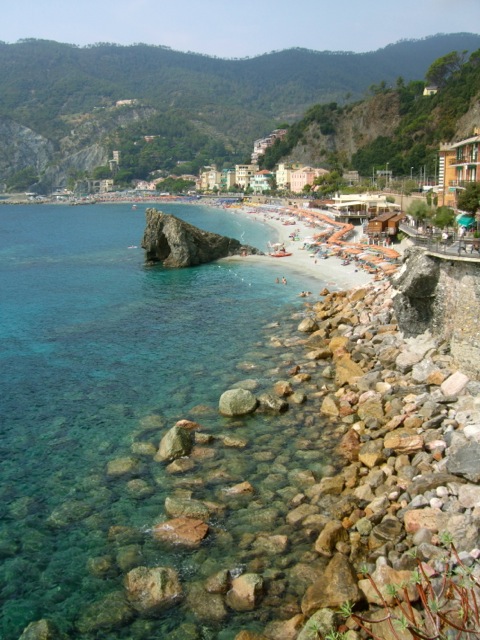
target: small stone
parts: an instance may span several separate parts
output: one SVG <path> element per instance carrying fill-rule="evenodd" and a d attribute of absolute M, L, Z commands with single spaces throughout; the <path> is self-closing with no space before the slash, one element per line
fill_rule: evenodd
<path fill-rule="evenodd" d="M 423 509 L 415 509 L 407 511 L 404 516 L 404 522 L 407 533 L 415 533 L 421 528 L 429 530 L 433 532 L 438 532 L 444 529 L 444 525 L 446 524 L 447 516 L 438 509 L 434 509 L 430 507 L 427 507 Z"/>
<path fill-rule="evenodd" d="M 444 396 L 455 396 L 462 392 L 468 383 L 469 379 L 466 375 L 459 371 L 457 371 L 450 376 L 441 384 L 440 388 Z"/>
<path fill-rule="evenodd" d="M 443 502 L 440 498 L 436 497 L 434 497 L 430 499 L 429 503 L 430 507 L 441 510 L 443 506 Z"/>
<path fill-rule="evenodd" d="M 358 458 L 360 462 L 371 469 L 385 461 L 385 458 L 383 452 L 383 442 L 380 438 L 376 440 L 371 440 L 365 443 L 360 449 L 358 454 Z"/>
<path fill-rule="evenodd" d="M 315 543 L 315 551 L 326 556 L 331 556 L 338 542 L 342 541 L 347 543 L 348 539 L 348 534 L 341 522 L 335 521 L 329 521 L 321 532 Z"/>
<path fill-rule="evenodd" d="M 384 446 L 386 449 L 390 449 L 400 454 L 409 454 L 414 453 L 423 449 L 424 441 L 421 435 L 413 433 L 409 430 L 398 429 L 387 434 L 384 439 Z"/>

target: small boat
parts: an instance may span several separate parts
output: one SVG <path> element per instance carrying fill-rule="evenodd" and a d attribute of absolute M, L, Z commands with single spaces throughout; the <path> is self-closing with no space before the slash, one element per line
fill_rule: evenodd
<path fill-rule="evenodd" d="M 268 254 L 272 257 L 276 258 L 287 257 L 292 255 L 293 254 L 288 252 L 282 251 L 278 252 Z"/>

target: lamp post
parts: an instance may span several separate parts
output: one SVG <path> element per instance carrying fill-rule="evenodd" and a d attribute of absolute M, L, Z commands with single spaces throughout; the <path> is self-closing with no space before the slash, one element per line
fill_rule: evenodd
<path fill-rule="evenodd" d="M 388 178 L 389 178 L 388 170 L 389 162 L 387 162 L 386 165 L 386 186 L 388 186 L 388 182 L 389 182 Z"/>
<path fill-rule="evenodd" d="M 410 176 L 410 180 L 413 180 L 413 171 L 414 167 L 411 167 Z"/>

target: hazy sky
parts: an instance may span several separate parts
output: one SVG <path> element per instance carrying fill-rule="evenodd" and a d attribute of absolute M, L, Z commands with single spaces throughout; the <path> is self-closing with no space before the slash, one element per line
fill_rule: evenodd
<path fill-rule="evenodd" d="M 103 42 L 122 44 L 142 43 L 167 46 L 180 51 L 191 51 L 226 58 L 253 56 L 270 51 L 298 47 L 321 51 L 372 51 L 403 39 L 417 39 L 440 33 L 480 32 L 480 0 L 296 0 L 241 0 L 237 3 L 225 0 L 54 0 L 3 0 L 0 21 L 0 40 L 11 43 L 24 38 L 36 38 L 81 45 Z"/>

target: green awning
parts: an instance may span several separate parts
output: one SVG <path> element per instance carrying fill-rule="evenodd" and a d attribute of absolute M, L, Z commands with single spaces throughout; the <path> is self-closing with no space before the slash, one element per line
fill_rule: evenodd
<path fill-rule="evenodd" d="M 456 219 L 457 224 L 461 226 L 468 227 L 475 225 L 476 221 L 475 222 L 475 217 L 471 215 L 460 214 Z"/>

